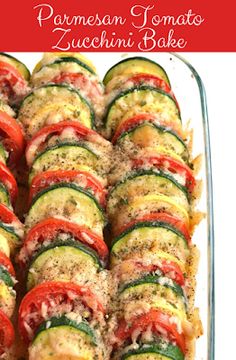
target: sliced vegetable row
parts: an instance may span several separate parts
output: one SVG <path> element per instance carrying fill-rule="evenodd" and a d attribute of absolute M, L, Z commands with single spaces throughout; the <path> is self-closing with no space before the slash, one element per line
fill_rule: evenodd
<path fill-rule="evenodd" d="M 193 163 L 187 133 L 183 130 L 179 105 L 173 93 L 167 74 L 161 66 L 154 62 L 141 57 L 136 57 L 123 60 L 108 71 L 104 78 L 106 105 L 104 125 L 104 133 L 115 145 L 115 158 L 109 180 L 111 185 L 107 199 L 107 212 L 113 239 L 111 245 L 110 262 L 114 286 L 110 313 L 108 341 L 113 346 L 112 359 L 169 359 L 176 360 L 191 359 L 193 339 L 199 335 L 200 320 L 193 322 L 194 275 L 197 260 L 195 248 L 191 241 L 193 225 L 196 221 L 193 209 L 193 202 L 197 196 L 197 184 L 193 170 Z"/>
<path fill-rule="evenodd" d="M 16 106 L 20 99 L 28 90 L 27 79 L 28 81 L 28 72 L 25 66 L 16 59 L 5 54 L 1 53 L 0 56 L 0 157 L 0 357 L 8 356 L 11 347 L 14 341 L 15 332 L 11 321 L 15 307 L 16 297 L 16 293 L 14 289 L 16 282 L 16 276 L 10 257 L 13 258 L 17 250 L 20 246 L 24 233 L 23 225 L 13 211 L 15 207 L 18 194 L 18 187 L 15 179 L 9 167 L 13 170 L 23 154 L 24 148 L 24 135 L 21 126 L 15 118 L 15 112 L 8 104 Z"/>
<path fill-rule="evenodd" d="M 27 136 L 26 159 L 29 170 L 29 189 L 28 212 L 25 219 L 26 235 L 18 260 L 25 274 L 27 293 L 21 303 L 19 311 L 19 332 L 29 347 L 29 359 L 105 359 L 106 350 L 103 338 L 108 293 L 106 264 L 108 259 L 108 249 L 103 238 L 103 230 L 106 223 L 105 207 L 106 199 L 107 173 L 110 163 L 111 144 L 100 136 L 93 128 L 99 123 L 103 106 L 103 88 L 92 64 L 79 54 L 52 53 L 44 55 L 43 59 L 36 66 L 31 79 L 33 90 L 23 101 L 19 110 L 18 118 L 24 127 Z"/>

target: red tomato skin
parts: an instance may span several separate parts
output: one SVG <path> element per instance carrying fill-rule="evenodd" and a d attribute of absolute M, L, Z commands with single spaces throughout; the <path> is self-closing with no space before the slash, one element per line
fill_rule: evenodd
<path fill-rule="evenodd" d="M 103 208 L 105 207 L 106 199 L 106 194 L 105 190 L 96 178 L 89 173 L 84 171 L 68 170 L 58 170 L 54 171 L 47 171 L 39 174 L 34 177 L 31 183 L 28 201 L 29 207 L 33 199 L 37 193 L 51 185 L 62 182 L 73 182 L 80 176 L 84 178 L 84 183 L 86 182 L 85 189 L 88 188 L 93 190 L 96 198 L 97 198 Z"/>
<path fill-rule="evenodd" d="M 112 143 L 115 144 L 120 136 L 125 132 L 145 122 L 155 123 L 158 119 L 157 115 L 153 114 L 142 113 L 144 114 L 139 114 L 133 117 L 126 120 L 118 126 L 112 139 Z M 173 122 L 170 127 L 181 137 L 179 130 Z M 161 119 L 159 119 L 160 124 L 161 123 Z"/>
<path fill-rule="evenodd" d="M 65 220 L 54 218 L 49 218 L 44 220 L 32 227 L 24 239 L 23 248 L 26 249 L 26 252 L 29 258 L 32 256 L 32 249 L 31 243 L 35 242 L 39 244 L 43 242 L 46 237 L 50 241 L 54 240 L 59 232 L 63 232 L 71 234 L 77 239 L 97 252 L 101 259 L 106 263 L 108 258 L 109 251 L 107 246 L 103 239 L 86 228 L 84 227 Z M 26 263 L 21 263 L 21 267 L 25 267 Z M 92 240 L 88 241 L 87 237 Z M 30 247 L 31 251 L 27 251 Z"/>
<path fill-rule="evenodd" d="M 7 269 L 11 276 L 15 277 L 16 275 L 15 276 L 15 271 L 13 266 L 9 258 L 1 251 L 0 252 L 0 265 L 2 265 Z"/>
<path fill-rule="evenodd" d="M 28 166 L 32 166 L 32 162 L 30 154 L 31 147 L 35 147 L 36 142 L 37 144 L 37 148 L 41 146 L 46 143 L 48 137 L 57 135 L 59 136 L 64 129 L 68 127 L 73 129 L 76 134 L 78 138 L 82 138 L 83 139 L 89 136 L 100 137 L 98 133 L 93 130 L 86 127 L 82 124 L 78 122 L 74 121 L 61 121 L 61 122 L 54 124 L 48 125 L 39 130 L 28 142 L 25 151 L 26 159 Z M 33 151 L 36 153 L 37 149 Z"/>
<path fill-rule="evenodd" d="M 191 239 L 191 237 L 189 232 L 185 224 L 178 218 L 174 216 L 164 212 L 159 212 L 161 213 L 154 213 L 148 214 L 144 216 L 136 218 L 136 219 L 128 223 L 119 230 L 119 231 L 120 232 L 115 234 L 116 237 L 131 227 L 141 222 L 150 222 L 157 221 L 164 222 L 173 226 L 174 227 L 183 234 L 186 239 L 186 240 L 190 245 Z"/>
<path fill-rule="evenodd" d="M 6 348 L 10 348 L 14 341 L 15 337 L 14 329 L 12 324 L 8 317 L 0 310 L 0 356 L 3 354 Z"/>
<path fill-rule="evenodd" d="M 14 177 L 9 169 L 4 164 L 0 162 L 0 177 L 1 181 L 7 189 L 10 195 L 11 201 L 12 204 L 14 205 L 16 201 L 18 194 L 18 188 L 17 183 Z"/>
<path fill-rule="evenodd" d="M 92 312 L 96 311 L 100 312 L 104 315 L 104 309 L 101 303 L 94 301 L 94 294 L 90 290 L 84 286 L 80 286 L 69 282 L 46 282 L 36 286 L 25 295 L 20 305 L 18 315 L 18 322 L 19 332 L 23 340 L 28 344 L 30 340 L 29 335 L 26 329 L 25 324 L 25 319 L 29 313 L 33 312 L 37 314 L 38 318 L 31 321 L 31 328 L 33 327 L 34 334 L 40 324 L 45 320 L 41 313 L 42 304 L 45 304 L 50 310 L 50 301 L 53 301 L 53 307 L 63 303 L 73 302 L 74 300 L 79 298 Z M 92 302 L 94 308 L 90 306 Z"/>
<path fill-rule="evenodd" d="M 156 167 L 159 169 L 163 169 L 167 168 L 170 172 L 184 175 L 186 179 L 186 181 L 185 185 L 190 193 L 193 191 L 196 184 L 196 181 L 192 171 L 189 166 L 174 159 L 169 156 L 165 155 L 161 155 L 157 156 L 153 156 L 144 158 L 137 159 L 133 159 L 133 168 L 135 169 L 142 168 L 142 166 L 146 163 Z"/>
<path fill-rule="evenodd" d="M 11 165 L 15 165 L 19 160 L 23 154 L 25 145 L 25 143 L 23 131 L 21 127 L 16 120 L 3 111 L 0 110 L 0 134 L 1 134 L 3 138 L 2 143 L 6 150 L 10 152 L 9 164 Z"/>
<path fill-rule="evenodd" d="M 170 316 L 158 310 L 152 309 L 149 312 L 136 317 L 135 317 L 127 323 L 123 318 L 121 320 L 116 331 L 115 332 L 115 336 L 119 339 L 120 343 L 117 344 L 118 346 L 126 340 L 130 338 L 135 329 L 139 328 L 144 332 L 148 326 L 152 325 L 152 330 L 156 333 L 156 325 L 160 326 L 165 330 L 166 330 L 171 340 L 175 341 L 184 354 L 186 351 L 185 338 L 183 334 L 178 334 L 177 326 L 170 321 Z"/>

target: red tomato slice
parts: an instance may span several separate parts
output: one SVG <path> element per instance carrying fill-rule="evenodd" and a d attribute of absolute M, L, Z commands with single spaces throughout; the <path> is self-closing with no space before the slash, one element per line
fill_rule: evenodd
<path fill-rule="evenodd" d="M 55 77 L 51 80 L 54 83 L 61 83 L 66 82 L 73 85 L 76 85 L 77 81 L 80 81 L 83 87 L 89 84 L 89 81 L 84 74 L 80 73 L 70 73 L 64 72 L 59 75 Z"/>
<path fill-rule="evenodd" d="M 33 162 L 35 156 L 38 152 L 43 150 L 43 148 L 47 143 L 48 138 L 55 136 L 59 136 L 65 128 L 72 128 L 78 138 L 79 139 L 83 139 L 89 136 L 94 138 L 92 139 L 99 139 L 103 140 L 99 134 L 92 130 L 86 127 L 78 122 L 72 121 L 63 121 L 56 124 L 49 125 L 44 127 L 36 133 L 28 143 L 26 149 L 26 158 L 28 166 L 31 166 Z"/>
<path fill-rule="evenodd" d="M 195 186 L 196 182 L 195 178 L 194 178 L 192 170 L 186 164 L 182 163 L 177 160 L 174 159 L 169 156 L 163 155 L 158 155 L 160 156 L 155 156 L 145 157 L 133 160 L 133 167 L 135 168 L 139 168 L 143 166 L 144 165 L 149 164 L 158 168 L 158 169 L 169 170 L 170 172 L 179 174 L 185 177 L 186 180 L 185 185 L 190 193 L 192 192 Z"/>
<path fill-rule="evenodd" d="M 158 120 L 158 122 L 164 126 L 166 125 L 162 120 L 157 118 L 157 115 L 144 113 L 145 114 L 139 114 L 131 118 L 130 118 L 123 122 L 118 126 L 112 139 L 112 143 L 115 144 L 120 136 L 125 132 L 143 123 L 144 122 L 150 122 L 152 123 Z M 168 124 L 181 138 L 182 136 L 178 127 L 177 129 L 176 124 L 172 123 Z"/>
<path fill-rule="evenodd" d="M 125 79 L 125 84 L 131 82 L 129 83 L 133 83 L 134 86 L 147 85 L 151 85 L 149 86 L 155 87 L 164 91 L 167 93 L 170 93 L 173 97 L 173 94 L 169 85 L 162 79 L 157 76 L 149 74 L 143 73 L 139 73 L 132 76 L 130 76 L 126 81 Z"/>
<path fill-rule="evenodd" d="M 10 348 L 14 341 L 15 335 L 13 326 L 11 322 L 5 314 L 0 310 L 0 357 L 5 351 L 5 349 Z"/>
<path fill-rule="evenodd" d="M 106 194 L 105 190 L 96 178 L 89 173 L 84 171 L 68 170 L 59 170 L 55 171 L 50 171 L 44 172 L 35 176 L 32 181 L 29 194 L 29 205 L 31 204 L 32 200 L 37 193 L 51 185 L 58 183 L 64 182 L 68 182 L 70 183 L 78 180 L 78 185 L 81 182 L 83 188 L 87 189 L 92 191 L 96 198 L 98 200 L 102 207 L 105 207 L 106 198 Z"/>
<path fill-rule="evenodd" d="M 153 332 L 158 333 L 157 327 L 162 329 L 166 332 L 171 341 L 175 341 L 184 354 L 186 352 L 185 339 L 184 335 L 179 333 L 176 325 L 170 320 L 170 316 L 158 310 L 152 309 L 148 313 L 135 317 L 127 323 L 124 319 L 121 320 L 115 333 L 115 336 L 118 338 L 120 343 L 122 343 L 131 338 L 132 334 L 136 329 L 140 329 L 143 333 L 150 325 Z"/>
<path fill-rule="evenodd" d="M 6 99 L 8 101 L 14 99 L 16 90 L 15 89 L 16 84 L 18 89 L 22 89 L 27 88 L 27 84 L 23 77 L 22 76 L 15 67 L 8 63 L 3 61 L 0 61 L 0 85 L 1 91 Z"/>
<path fill-rule="evenodd" d="M 14 278 L 15 276 L 15 271 L 11 262 L 9 258 L 1 251 L 0 252 L 0 265 L 3 265 Z"/>
<path fill-rule="evenodd" d="M 10 194 L 11 202 L 13 205 L 15 204 L 18 193 L 18 188 L 17 183 L 14 177 L 10 171 L 4 164 L 0 162 L 0 180 L 4 185 Z"/>
<path fill-rule="evenodd" d="M 66 83 L 78 89 L 86 89 L 87 94 L 91 101 L 96 96 L 101 96 L 102 92 L 101 91 L 97 85 L 97 83 L 84 75 L 85 74 L 79 73 L 66 73 L 64 72 L 59 75 L 51 80 L 52 83 L 56 83 L 60 84 L 61 83 Z"/>
<path fill-rule="evenodd" d="M 157 270 L 161 270 L 163 274 L 171 279 L 177 283 L 181 286 L 184 286 L 185 282 L 185 279 L 183 274 L 180 268 L 175 262 L 167 260 L 161 260 L 158 265 L 154 264 L 147 265 L 146 263 L 141 260 L 129 260 L 134 263 L 136 268 L 141 270 L 147 273 L 151 273 Z"/>
<path fill-rule="evenodd" d="M 26 343 L 33 339 L 34 334 L 38 327 L 46 318 L 50 316 L 52 309 L 58 308 L 64 305 L 69 305 L 72 310 L 76 303 L 81 302 L 91 312 L 91 316 L 95 315 L 98 312 L 104 313 L 103 307 L 96 299 L 94 294 L 88 288 L 71 283 L 65 282 L 46 282 L 35 287 L 25 295 L 20 305 L 18 321 L 20 334 Z M 30 333 L 27 329 L 31 329 Z M 45 311 L 42 311 L 44 307 Z"/>
<path fill-rule="evenodd" d="M 103 261 L 106 262 L 108 255 L 108 249 L 106 244 L 102 238 L 97 235 L 93 233 L 85 227 L 81 226 L 65 220 L 53 218 L 49 218 L 42 221 L 31 228 L 26 237 L 23 244 L 22 251 L 30 258 L 34 253 L 41 245 L 45 239 L 52 242 L 56 238 L 58 233 L 65 233 L 70 234 L 77 240 L 85 244 L 95 250 Z"/>
<path fill-rule="evenodd" d="M 5 148 L 9 153 L 9 157 L 8 161 L 10 165 L 14 164 L 18 163 L 17 162 L 23 154 L 25 144 L 24 139 L 23 132 L 21 127 L 15 119 L 10 116 L 6 113 L 0 110 L 0 137 L 2 143 Z"/>
<path fill-rule="evenodd" d="M 3 61 L 0 61 L 0 76 L 6 75 L 8 79 L 9 82 L 13 85 L 14 85 L 18 82 L 20 82 L 23 84 L 25 84 L 25 80 L 24 79 L 20 73 L 15 67 L 8 63 Z"/>
<path fill-rule="evenodd" d="M 3 223 L 8 224 L 15 223 L 16 225 L 20 225 L 22 227 L 23 225 L 14 213 L 8 208 L 3 204 L 0 203 L 0 221 Z"/>
<path fill-rule="evenodd" d="M 141 217 L 139 217 L 132 221 L 128 223 L 119 230 L 119 233 L 114 234 L 117 236 L 136 224 L 142 222 L 150 222 L 157 221 L 164 222 L 171 225 L 177 229 L 177 230 L 183 234 L 186 239 L 186 240 L 189 244 L 191 241 L 191 237 L 185 223 L 178 218 L 172 215 L 163 212 L 161 213 L 151 213 Z"/>

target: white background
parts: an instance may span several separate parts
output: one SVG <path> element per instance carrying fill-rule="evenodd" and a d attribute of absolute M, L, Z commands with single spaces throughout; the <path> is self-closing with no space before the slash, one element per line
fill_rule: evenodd
<path fill-rule="evenodd" d="M 184 56 L 196 69 L 200 75 L 205 85 L 207 95 L 209 116 L 211 143 L 213 171 L 214 204 L 215 220 L 215 253 L 216 267 L 215 271 L 216 285 L 216 360 L 236 359 L 235 353 L 233 349 L 236 341 L 235 336 L 235 323 L 236 317 L 235 304 L 235 297 L 236 291 L 235 287 L 236 265 L 236 232 L 233 230 L 236 223 L 236 212 L 235 208 L 236 198 L 235 194 L 236 156 L 236 111 L 234 110 L 236 105 L 236 93 L 235 89 L 236 79 L 236 53 L 185 53 Z"/>

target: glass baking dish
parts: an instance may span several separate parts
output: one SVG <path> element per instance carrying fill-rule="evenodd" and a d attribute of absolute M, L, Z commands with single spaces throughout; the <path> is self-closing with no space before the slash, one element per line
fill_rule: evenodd
<path fill-rule="evenodd" d="M 214 238 L 213 215 L 212 180 L 210 142 L 208 122 L 207 103 L 204 87 L 200 77 L 197 72 L 190 63 L 177 54 L 173 53 L 89 53 L 85 53 L 94 63 L 102 80 L 107 70 L 116 63 L 126 57 L 135 56 L 145 56 L 157 62 L 164 67 L 170 79 L 171 85 L 180 106 L 183 124 L 186 124 L 190 119 L 190 127 L 194 129 L 193 155 L 197 155 L 201 153 L 203 156 L 203 164 L 199 176 L 203 181 L 203 192 L 197 208 L 206 213 L 206 217 L 197 228 L 193 237 L 193 242 L 196 243 L 200 251 L 200 260 L 197 278 L 196 306 L 200 308 L 200 313 L 204 331 L 204 335 L 196 341 L 196 353 L 195 360 L 214 360 L 214 271 Z M 42 55 L 41 53 L 13 53 L 12 55 L 17 57 L 27 65 L 31 71 L 38 60 L 39 61 Z"/>

